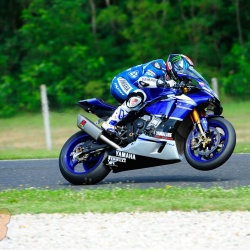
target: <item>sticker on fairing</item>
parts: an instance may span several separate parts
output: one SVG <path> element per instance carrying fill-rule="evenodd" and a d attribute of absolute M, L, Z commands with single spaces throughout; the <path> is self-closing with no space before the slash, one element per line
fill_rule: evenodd
<path fill-rule="evenodd" d="M 159 131 L 155 131 L 155 133 L 154 137 L 156 138 L 168 140 L 173 140 L 172 135 L 172 133 L 165 132 Z"/>
<path fill-rule="evenodd" d="M 135 154 L 130 153 L 116 150 L 116 156 L 119 157 L 125 158 L 133 160 L 136 160 L 136 158 Z"/>
<path fill-rule="evenodd" d="M 123 158 L 109 155 L 108 158 L 108 164 L 106 165 L 113 166 L 117 166 L 116 163 L 118 162 L 122 163 L 126 163 L 126 158 Z"/>

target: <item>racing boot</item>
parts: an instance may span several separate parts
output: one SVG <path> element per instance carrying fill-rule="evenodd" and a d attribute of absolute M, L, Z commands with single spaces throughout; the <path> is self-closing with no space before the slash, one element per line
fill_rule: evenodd
<path fill-rule="evenodd" d="M 123 103 L 123 104 L 116 109 L 112 115 L 107 121 L 102 124 L 102 128 L 109 134 L 112 136 L 117 136 L 116 124 L 120 121 L 126 117 L 131 110 L 131 109 L 127 107 L 126 102 Z"/>

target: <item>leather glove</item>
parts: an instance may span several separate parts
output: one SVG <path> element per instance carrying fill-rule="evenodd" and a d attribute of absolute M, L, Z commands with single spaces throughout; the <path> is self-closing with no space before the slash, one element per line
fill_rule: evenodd
<path fill-rule="evenodd" d="M 156 83 L 157 87 L 171 88 L 175 86 L 176 84 L 177 83 L 173 80 L 164 81 L 160 79 L 158 79 Z"/>

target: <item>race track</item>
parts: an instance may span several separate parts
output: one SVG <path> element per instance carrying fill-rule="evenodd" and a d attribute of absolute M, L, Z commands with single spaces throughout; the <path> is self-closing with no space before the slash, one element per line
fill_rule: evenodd
<path fill-rule="evenodd" d="M 208 172 L 199 171 L 194 169 L 185 161 L 175 164 L 138 170 L 123 172 L 115 174 L 111 172 L 103 181 L 96 185 L 84 186 L 74 186 L 67 182 L 60 173 L 58 165 L 58 159 L 28 160 L 0 161 L 0 190 L 13 189 L 40 188 L 45 189 L 63 189 L 68 188 L 72 189 L 101 188 L 125 187 L 138 188 L 147 188 L 152 187 L 159 188 L 163 188 L 168 185 L 172 186 L 187 187 L 200 187 L 207 188 L 217 186 L 228 189 L 240 186 L 250 186 L 250 154 L 233 154 L 229 160 L 219 168 Z"/>

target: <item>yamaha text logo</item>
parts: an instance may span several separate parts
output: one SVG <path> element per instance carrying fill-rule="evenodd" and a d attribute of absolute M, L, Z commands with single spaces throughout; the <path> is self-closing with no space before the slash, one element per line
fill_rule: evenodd
<path fill-rule="evenodd" d="M 109 155 L 108 158 L 108 165 L 111 166 L 117 166 L 118 163 L 126 163 L 127 159 L 132 160 L 136 160 L 136 158 L 135 154 L 134 154 L 120 151 L 116 151 L 116 156 Z"/>
<path fill-rule="evenodd" d="M 116 151 L 116 156 L 119 157 L 129 159 L 136 160 L 136 158 L 135 154 L 124 152 L 120 151 Z"/>

